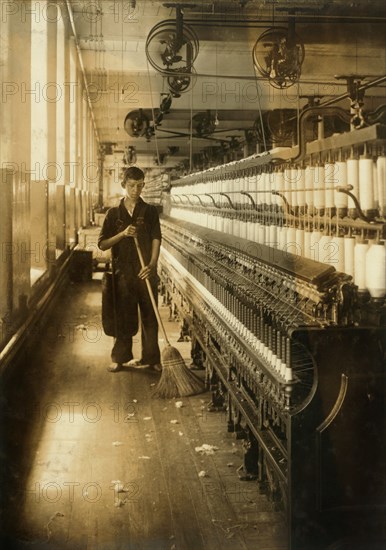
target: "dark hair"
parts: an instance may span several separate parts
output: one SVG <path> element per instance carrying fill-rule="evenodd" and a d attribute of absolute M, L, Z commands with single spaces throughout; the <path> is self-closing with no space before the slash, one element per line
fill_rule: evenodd
<path fill-rule="evenodd" d="M 123 177 L 121 184 L 123 188 L 128 180 L 131 179 L 137 181 L 144 180 L 145 176 L 143 171 L 139 168 L 134 166 L 132 166 L 124 170 Z"/>

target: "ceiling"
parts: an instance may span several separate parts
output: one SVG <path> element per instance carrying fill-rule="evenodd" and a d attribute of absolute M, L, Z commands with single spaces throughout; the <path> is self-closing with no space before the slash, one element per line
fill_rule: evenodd
<path fill-rule="evenodd" d="M 184 32 L 194 31 L 198 40 L 198 48 L 183 45 L 178 52 L 183 59 L 161 67 L 163 73 L 152 66 L 151 59 L 160 59 L 176 30 L 177 3 L 145 0 L 67 0 L 80 53 L 85 71 L 99 140 L 106 153 L 106 163 L 128 161 L 145 168 L 164 167 L 185 172 L 244 156 L 262 148 L 266 135 L 261 133 L 261 119 L 269 111 L 281 109 L 281 121 L 296 114 L 316 95 L 323 102 L 346 93 L 347 87 L 346 79 L 336 79 L 337 75 L 359 74 L 362 83 L 386 75 L 385 38 L 386 13 L 383 1 L 367 0 L 352 2 L 333 0 L 284 1 L 280 0 L 199 1 L 183 5 L 181 12 Z M 257 39 L 268 29 L 273 27 L 296 32 L 297 53 L 303 43 L 304 59 L 296 76 L 275 87 L 255 66 L 252 54 Z M 367 89 L 365 96 L 365 107 L 372 109 L 385 100 L 385 87 Z M 142 131 L 148 126 L 147 135 L 132 136 L 125 129 L 125 118 L 130 113 L 129 118 L 142 118 Z M 188 80 L 181 80 L 188 89 L 182 93 L 170 95 L 170 81 L 176 87 L 176 76 L 183 77 L 188 73 Z M 198 113 L 205 119 L 209 110 L 210 127 L 199 126 Z M 169 102 L 169 108 L 160 116 L 160 104 Z M 154 26 L 166 20 L 157 36 Z M 350 100 L 344 99 L 340 104 L 348 109 Z M 260 42 L 266 49 L 269 38 Z M 147 39 L 149 56 L 145 55 Z M 133 123 L 126 123 L 130 127 L 133 134 Z"/>

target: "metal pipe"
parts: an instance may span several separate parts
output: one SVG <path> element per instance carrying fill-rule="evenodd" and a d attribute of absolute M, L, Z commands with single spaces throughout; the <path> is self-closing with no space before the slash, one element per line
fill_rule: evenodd
<path fill-rule="evenodd" d="M 171 198 L 172 202 L 176 203 L 176 199 L 178 198 L 179 199 L 179 203 L 176 204 L 180 204 L 183 203 L 183 202 L 180 196 L 178 195 L 171 195 Z"/>
<path fill-rule="evenodd" d="M 306 156 L 306 147 L 305 124 L 310 117 L 319 116 L 336 116 L 346 122 L 350 122 L 352 116 L 342 108 L 336 106 L 328 107 L 324 106 L 311 107 L 302 112 L 299 118 L 299 141 L 298 145 L 299 149 L 297 154 L 293 157 L 289 159 L 275 158 L 275 162 L 286 162 L 289 160 L 292 162 L 299 162 Z"/>
<path fill-rule="evenodd" d="M 207 193 L 205 193 L 204 196 L 206 196 L 210 197 L 213 203 L 216 208 L 219 208 L 219 206 L 217 205 L 215 200 L 211 194 Z"/>
<path fill-rule="evenodd" d="M 364 84 L 358 87 L 357 92 L 365 91 L 369 88 L 376 86 L 381 83 L 386 81 L 386 75 Z M 331 99 L 319 104 L 320 107 L 327 106 L 337 102 L 343 99 L 349 98 L 350 96 L 349 92 L 346 92 L 346 93 L 340 96 Z"/>
<path fill-rule="evenodd" d="M 190 199 L 190 197 L 186 194 L 182 194 L 182 196 L 187 198 L 188 202 L 190 205 L 194 205 Z"/>
<path fill-rule="evenodd" d="M 256 210 L 256 203 L 254 199 L 253 198 L 250 193 L 244 191 L 240 191 L 241 194 L 247 196 L 250 200 L 252 204 L 253 209 Z"/>
<path fill-rule="evenodd" d="M 272 17 L 253 19 L 246 18 L 242 19 L 229 19 L 229 14 L 225 13 L 223 14 L 219 13 L 215 15 L 225 15 L 224 19 L 219 18 L 217 19 L 211 17 L 207 19 L 184 19 L 184 22 L 192 26 L 209 26 L 214 24 L 218 24 L 225 27 L 232 26 L 254 26 L 267 28 L 267 24 L 272 25 Z M 317 19 L 321 19 L 328 23 L 335 21 L 342 23 L 357 21 L 362 23 L 367 22 L 381 22 L 386 20 L 386 17 L 362 17 L 359 15 L 355 16 L 321 15 L 316 15 L 296 14 L 295 19 L 303 19 L 302 23 L 305 24 L 316 23 Z M 287 24 L 290 17 L 286 15 L 280 16 L 275 15 L 275 22 Z M 191 11 L 190 15 L 195 15 L 195 13 Z M 198 14 L 202 16 L 202 13 Z M 209 13 L 204 15 L 210 15 Z"/>
<path fill-rule="evenodd" d="M 265 77 L 258 77 L 254 75 L 249 76 L 245 75 L 214 74 L 199 73 L 193 72 L 195 73 L 188 73 L 188 75 L 194 74 L 193 75 L 198 78 L 217 78 L 232 79 L 252 81 L 260 80 L 268 83 L 268 79 Z M 303 84 L 313 84 L 341 86 L 346 86 L 346 83 L 338 82 L 334 81 L 334 82 L 318 80 L 300 80 L 296 83 Z M 171 71 L 163 70 L 158 73 L 165 77 L 174 76 L 187 76 L 187 72 Z M 167 130 L 159 129 L 161 131 L 165 131 Z"/>
<path fill-rule="evenodd" d="M 199 201 L 202 206 L 206 206 L 205 205 L 198 194 L 194 194 L 191 196 L 197 197 Z"/>
<path fill-rule="evenodd" d="M 231 208 L 236 209 L 231 199 L 228 194 L 224 193 L 225 192 L 220 192 L 219 195 L 221 196 L 225 196 L 227 199 L 231 207 Z"/>

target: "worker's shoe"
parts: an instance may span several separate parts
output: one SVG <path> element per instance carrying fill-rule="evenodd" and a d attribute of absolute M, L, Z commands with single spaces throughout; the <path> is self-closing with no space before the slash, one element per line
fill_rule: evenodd
<path fill-rule="evenodd" d="M 122 363 L 117 363 L 117 364 L 107 367 L 107 371 L 110 372 L 119 372 L 122 368 L 123 367 Z"/>

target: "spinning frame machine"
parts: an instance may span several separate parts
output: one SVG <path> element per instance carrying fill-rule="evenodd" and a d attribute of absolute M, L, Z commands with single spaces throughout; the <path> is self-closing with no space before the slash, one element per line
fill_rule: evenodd
<path fill-rule="evenodd" d="M 298 146 L 275 149 L 172 181 L 169 207 L 162 218 L 163 239 L 160 270 L 164 299 L 174 307 L 192 335 L 192 356 L 198 366 L 205 367 L 208 386 L 212 392 L 212 409 L 227 409 L 229 431 L 245 440 L 245 457 L 239 473 L 241 480 L 256 480 L 278 509 L 284 512 L 288 528 L 288 544 L 290 550 L 312 550 L 350 538 L 350 549 L 361 540 L 367 550 L 385 539 L 385 426 L 386 272 L 385 267 L 386 193 L 386 126 L 377 123 L 307 143 L 301 134 Z M 312 116 L 322 120 L 324 116 L 338 115 L 350 123 L 350 114 L 336 107 L 312 107 Z M 357 114 L 351 112 L 351 127 Z M 300 132 L 306 130 L 300 119 Z"/>
<path fill-rule="evenodd" d="M 386 542 L 385 471 L 386 426 L 385 422 L 386 276 L 386 133 L 384 104 L 371 114 L 362 110 L 365 89 L 384 83 L 386 76 L 361 85 L 361 76 L 347 75 L 347 94 L 321 104 L 314 98 L 309 98 L 309 106 L 299 114 L 286 110 L 273 113 L 264 123 L 275 128 L 267 142 L 263 122 L 254 129 L 273 149 L 243 159 L 189 175 L 172 182 L 170 197 L 164 199 L 163 236 L 160 271 L 164 300 L 177 312 L 192 338 L 192 358 L 196 365 L 206 369 L 206 380 L 212 392 L 211 410 L 227 410 L 228 430 L 244 440 L 245 455 L 238 474 L 242 480 L 256 482 L 286 518 L 289 550 L 322 550 L 335 548 L 377 550 Z M 168 79 L 170 100 L 188 90 L 194 78 L 193 62 L 198 52 L 198 40 L 192 28 L 183 23 L 182 5 L 176 5 L 176 21 L 163 21 L 151 30 L 146 43 L 146 54 L 150 64 Z M 258 38 L 252 52 L 255 70 L 275 88 L 284 89 L 299 81 L 305 48 L 296 33 L 294 13 L 288 13 L 288 28 L 270 28 Z M 275 147 L 281 140 L 287 146 L 297 129 L 297 147 Z M 350 110 L 332 104 L 349 97 Z M 194 132 L 213 140 L 214 126 L 206 132 Z M 311 138 L 317 126 L 318 140 Z M 174 137 L 188 137 L 180 132 Z M 158 128 L 158 117 L 152 124 Z"/>

